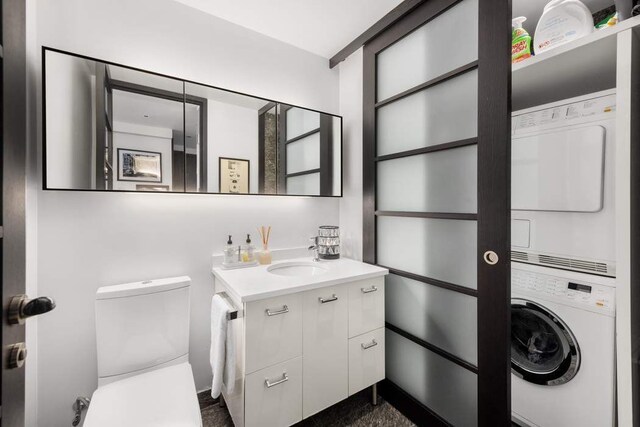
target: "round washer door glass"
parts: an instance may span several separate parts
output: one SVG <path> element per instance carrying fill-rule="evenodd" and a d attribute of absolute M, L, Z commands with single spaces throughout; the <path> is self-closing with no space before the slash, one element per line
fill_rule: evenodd
<path fill-rule="evenodd" d="M 516 375 L 531 383 L 550 386 L 563 384 L 571 380 L 579 370 L 580 364 L 580 353 L 577 341 L 568 326 L 556 315 L 537 303 L 523 299 L 512 299 L 511 306 L 511 360 L 512 372 Z"/>

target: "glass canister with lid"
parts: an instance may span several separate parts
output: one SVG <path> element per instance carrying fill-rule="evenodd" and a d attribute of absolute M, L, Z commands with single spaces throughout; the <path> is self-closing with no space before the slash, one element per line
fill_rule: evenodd
<path fill-rule="evenodd" d="M 320 226 L 318 232 L 318 242 L 317 240 L 319 258 L 324 259 L 336 259 L 340 258 L 340 245 L 339 226 L 332 226 L 326 225 L 324 226 Z"/>

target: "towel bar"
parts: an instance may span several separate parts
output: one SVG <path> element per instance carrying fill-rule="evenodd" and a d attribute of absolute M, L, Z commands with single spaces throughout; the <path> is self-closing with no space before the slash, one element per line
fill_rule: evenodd
<path fill-rule="evenodd" d="M 228 295 L 226 292 L 223 291 L 218 293 L 225 302 L 229 305 L 231 309 L 227 314 L 227 320 L 233 320 L 238 318 L 238 310 L 232 300 Z"/>

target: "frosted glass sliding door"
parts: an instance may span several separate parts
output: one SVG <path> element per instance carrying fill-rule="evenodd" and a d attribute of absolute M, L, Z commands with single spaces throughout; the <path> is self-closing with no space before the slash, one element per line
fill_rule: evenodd
<path fill-rule="evenodd" d="M 364 47 L 364 260 L 389 268 L 391 274 L 386 278 L 387 377 L 383 390 L 388 400 L 412 414 L 422 414 L 421 422 L 452 424 L 456 426 L 503 425 L 510 424 L 509 325 L 510 320 L 509 287 L 509 149 L 510 141 L 508 19 L 511 13 L 508 3 L 473 0 L 426 2 Z M 505 47 L 503 53 L 495 44 Z"/>

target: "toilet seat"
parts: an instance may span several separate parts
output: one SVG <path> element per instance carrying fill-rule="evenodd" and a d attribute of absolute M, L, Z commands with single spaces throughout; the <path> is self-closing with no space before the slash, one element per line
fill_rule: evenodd
<path fill-rule="evenodd" d="M 94 392 L 84 424 L 85 427 L 160 427 L 164 426 L 179 427 L 201 427 L 202 423 L 194 380 L 190 363 L 182 363 L 176 365 L 137 375 L 102 386 Z"/>

